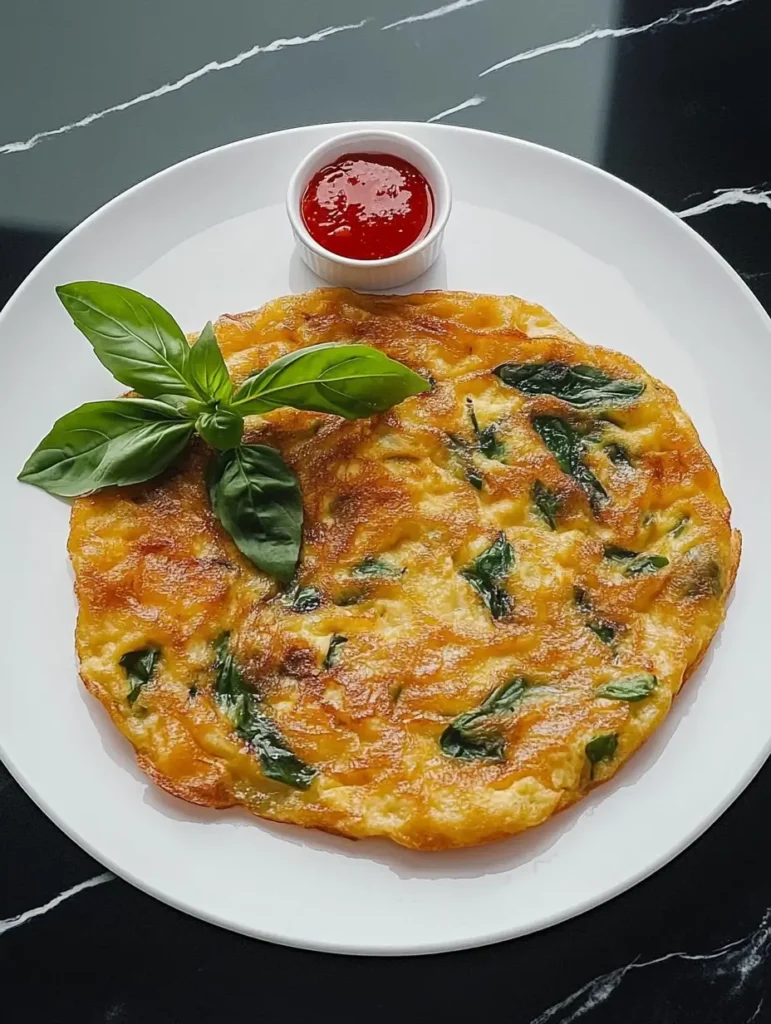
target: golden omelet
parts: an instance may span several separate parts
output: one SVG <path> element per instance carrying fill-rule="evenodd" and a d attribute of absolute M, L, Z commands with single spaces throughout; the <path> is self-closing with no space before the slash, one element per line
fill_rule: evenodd
<path fill-rule="evenodd" d="M 245 441 L 276 446 L 300 479 L 306 520 L 297 580 L 282 587 L 246 561 L 211 513 L 203 476 L 211 451 L 195 440 L 171 471 L 146 484 L 106 491 L 75 501 L 69 543 L 79 602 L 77 644 L 83 680 L 135 748 L 140 765 L 158 785 L 185 800 L 218 808 L 241 804 L 259 816 L 354 837 L 383 836 L 424 851 L 482 843 L 536 826 L 610 777 L 665 718 L 675 695 L 704 654 L 723 618 L 741 548 L 715 468 L 672 391 L 626 356 L 582 343 L 540 307 L 517 298 L 441 292 L 383 297 L 326 289 L 274 301 L 255 312 L 220 317 L 216 337 L 236 383 L 291 350 L 324 342 L 357 340 L 376 347 L 427 377 L 433 388 L 372 419 L 349 422 L 334 416 L 283 409 L 249 420 Z"/>

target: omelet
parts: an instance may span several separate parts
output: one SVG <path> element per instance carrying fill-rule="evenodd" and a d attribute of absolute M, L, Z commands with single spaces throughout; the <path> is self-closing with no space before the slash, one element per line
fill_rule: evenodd
<path fill-rule="evenodd" d="M 204 476 L 212 451 L 198 438 L 167 472 L 146 484 L 110 489 L 74 501 L 69 544 L 79 605 L 77 644 L 82 679 L 135 749 L 140 766 L 156 784 L 184 800 L 211 807 L 241 806 L 261 817 L 356 838 L 379 836 L 424 851 L 485 843 L 536 826 L 610 778 L 663 721 L 684 681 L 700 662 L 724 617 L 741 547 L 716 470 L 674 393 L 625 355 L 583 343 L 540 307 L 518 298 L 446 292 L 387 297 L 326 289 L 275 300 L 255 312 L 220 317 L 215 335 L 236 383 L 284 354 L 317 343 L 358 341 L 376 347 L 426 377 L 432 389 L 368 420 L 283 409 L 248 419 L 245 441 L 275 446 L 300 480 L 304 506 L 303 546 L 295 580 L 281 585 L 246 561 L 211 512 Z"/>

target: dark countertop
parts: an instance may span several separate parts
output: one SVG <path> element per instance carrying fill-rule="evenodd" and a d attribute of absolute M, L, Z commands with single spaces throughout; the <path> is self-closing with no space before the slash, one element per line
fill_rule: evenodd
<path fill-rule="evenodd" d="M 271 5 L 239 0 L 211 4 L 196 0 L 76 0 L 65 6 L 34 0 L 5 0 L 0 101 L 0 304 L 61 236 L 106 200 L 143 178 L 189 155 L 236 139 L 298 124 L 356 119 L 441 120 L 514 135 L 558 148 L 603 167 L 647 191 L 687 220 L 727 258 L 771 311 L 771 140 L 765 101 L 771 9 L 766 0 L 707 0 L 686 9 L 669 0 L 432 0 L 289 0 Z M 494 1016 L 514 1024 L 588 1022 L 738 1024 L 771 1020 L 771 876 L 758 828 L 771 799 L 771 767 L 767 766 L 727 813 L 677 860 L 621 897 L 565 924 L 523 939 L 468 952 L 400 960 L 360 959 L 290 950 L 234 935 L 182 915 L 112 877 L 53 826 L 0 766 L 0 1018 L 10 1024 L 220 1022 L 253 1015 L 263 1019 L 407 1020 L 440 1014 L 460 1021 Z"/>

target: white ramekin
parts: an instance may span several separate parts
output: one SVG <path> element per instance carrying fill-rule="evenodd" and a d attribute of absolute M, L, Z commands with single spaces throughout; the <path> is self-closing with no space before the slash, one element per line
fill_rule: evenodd
<path fill-rule="evenodd" d="M 320 145 L 310 152 L 296 169 L 289 182 L 286 201 L 288 217 L 303 260 L 313 272 L 331 284 L 359 289 L 387 289 L 402 286 L 427 271 L 439 255 L 452 202 L 450 183 L 440 163 L 427 148 L 407 136 L 397 132 L 364 130 L 342 134 Z M 356 153 L 386 153 L 408 160 L 425 176 L 433 192 L 434 218 L 429 232 L 401 254 L 380 260 L 358 260 L 338 255 L 327 250 L 313 239 L 303 223 L 300 206 L 303 193 L 312 176 L 324 166 L 345 154 Z"/>

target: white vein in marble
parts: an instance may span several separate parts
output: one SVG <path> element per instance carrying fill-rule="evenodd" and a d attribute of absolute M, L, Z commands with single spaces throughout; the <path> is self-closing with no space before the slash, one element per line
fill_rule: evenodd
<path fill-rule="evenodd" d="M 423 13 L 409 16 L 381 27 L 383 31 L 418 22 L 433 20 L 455 12 L 462 9 L 474 6 L 481 3 L 486 2 L 486 0 L 455 0 L 455 2 L 450 3 Z"/>
<path fill-rule="evenodd" d="M 757 1020 L 762 1009 L 764 1004 L 764 999 L 762 996 L 756 1009 L 748 1020 L 747 1024 L 751 1024 L 751 1022 Z"/>
<path fill-rule="evenodd" d="M 42 906 L 31 909 L 11 918 L 4 920 L 0 920 L 0 935 L 10 930 L 18 927 L 33 919 L 43 915 L 56 907 L 69 898 L 85 890 L 113 880 L 115 876 L 109 872 L 105 872 L 80 883 L 69 889 L 64 891 Z"/>
<path fill-rule="evenodd" d="M 453 114 L 469 108 L 477 107 L 486 101 L 486 97 L 480 95 L 476 95 L 454 106 L 434 115 L 427 119 L 429 123 L 438 122 Z"/>
<path fill-rule="evenodd" d="M 702 6 L 678 9 L 668 15 L 660 17 L 653 21 L 644 25 L 614 28 L 610 27 L 591 29 L 572 37 L 550 43 L 516 54 L 497 63 L 481 72 L 478 77 L 483 77 L 506 67 L 559 51 L 575 49 L 591 42 L 609 38 L 618 39 L 653 31 L 666 26 L 687 24 L 696 18 L 721 8 L 734 6 L 748 0 L 714 0 L 710 3 Z"/>
<path fill-rule="evenodd" d="M 594 979 L 532 1020 L 530 1024 L 571 1024 L 606 1002 L 621 985 L 631 971 L 649 968 L 673 960 L 692 962 L 702 964 L 707 979 L 726 977 L 733 981 L 730 996 L 734 997 L 740 993 L 754 974 L 766 963 L 771 943 L 771 907 L 764 915 L 756 929 L 748 935 L 707 953 L 699 954 L 672 952 L 648 961 L 635 961 Z M 757 1019 L 763 1005 L 762 997 L 750 1020 Z"/>
<path fill-rule="evenodd" d="M 676 211 L 678 217 L 687 218 L 700 215 L 721 207 L 745 203 L 756 205 L 761 205 L 771 208 L 771 190 L 764 190 L 759 187 L 720 189 L 714 191 L 712 198 L 681 211 Z"/>
<path fill-rule="evenodd" d="M 42 131 L 25 140 L 0 145 L 0 154 L 16 153 L 30 150 L 45 139 L 64 134 L 78 128 L 85 127 L 107 116 L 177 91 L 208 74 L 233 68 L 257 56 L 280 51 L 287 48 L 320 42 L 337 34 L 362 28 L 369 19 L 365 19 L 356 23 L 327 27 L 308 36 L 277 39 L 266 45 L 256 45 L 224 61 L 211 61 L 205 65 L 173 82 L 166 83 L 156 89 L 141 94 L 131 99 L 85 116 L 78 120 L 51 130 Z"/>

